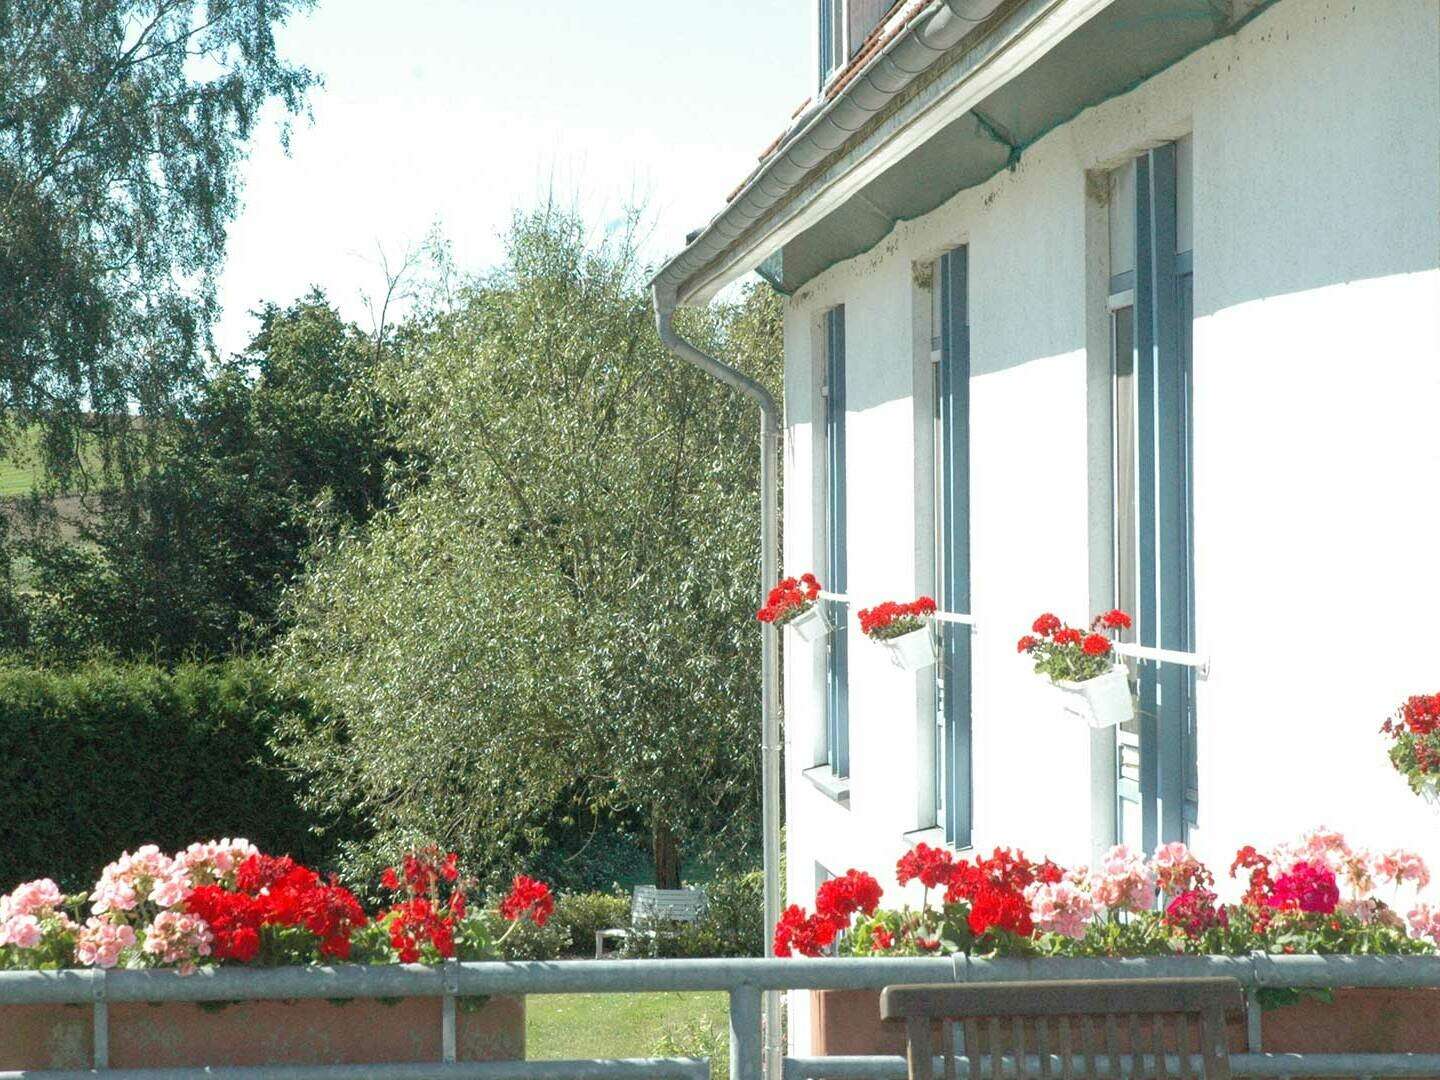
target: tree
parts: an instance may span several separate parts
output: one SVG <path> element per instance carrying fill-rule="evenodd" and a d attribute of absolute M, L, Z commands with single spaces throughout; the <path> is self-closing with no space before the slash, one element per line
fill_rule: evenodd
<path fill-rule="evenodd" d="M 313 809 L 364 816 L 376 832 L 374 843 L 349 853 L 358 870 L 415 841 L 440 841 L 501 874 L 542 837 L 545 819 L 573 799 L 591 811 L 639 818 L 651 833 L 659 885 L 677 885 L 683 851 L 752 849 L 757 820 L 759 677 L 754 614 L 758 593 L 756 421 L 746 402 L 670 357 L 659 343 L 631 232 L 591 243 L 578 219 L 547 209 L 516 220 L 504 267 L 460 292 L 455 307 L 424 315 L 408 346 L 386 363 L 385 394 L 395 413 L 399 443 L 414 467 L 387 510 L 360 533 L 327 543 L 294 596 L 293 627 L 279 646 L 281 669 L 327 702 L 324 719 L 289 728 L 284 751 L 308 775 Z M 687 332 L 774 385 L 780 373 L 778 304 L 764 287 L 692 320 Z"/>
<path fill-rule="evenodd" d="M 79 466 L 87 431 L 107 448 L 107 462 L 126 480 L 136 472 L 131 440 L 115 436 L 149 432 L 131 415 L 166 416 L 198 376 L 217 310 L 214 283 L 224 253 L 225 229 L 238 207 L 237 165 L 266 103 L 277 101 L 286 116 L 297 113 L 315 77 L 279 58 L 274 29 L 311 0 L 3 0 L 0 4 L 0 386 L 0 434 L 43 423 L 42 458 L 62 478 Z"/>
<path fill-rule="evenodd" d="M 174 660 L 193 656 L 218 657 L 268 640 L 276 630 L 281 592 L 301 570 L 304 551 L 318 530 L 351 528 L 367 520 L 382 502 L 386 464 L 393 456 L 373 378 L 377 358 L 374 341 L 342 319 L 318 289 L 285 309 L 270 304 L 259 313 L 260 328 L 246 351 L 214 371 L 181 419 L 158 433 L 154 462 L 130 487 L 101 492 L 97 521 L 82 529 L 83 546 L 53 536 L 27 546 L 36 571 L 29 640 L 37 653 L 62 659 L 93 652 Z"/>

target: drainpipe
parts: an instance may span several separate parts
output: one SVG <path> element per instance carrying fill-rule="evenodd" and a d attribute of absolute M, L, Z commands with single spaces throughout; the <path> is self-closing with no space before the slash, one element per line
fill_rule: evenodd
<path fill-rule="evenodd" d="M 779 407 L 765 386 L 709 355 L 678 335 L 673 324 L 676 301 L 675 289 L 657 284 L 652 286 L 657 328 L 661 341 L 672 353 L 753 400 L 760 408 L 761 583 L 765 589 L 777 579 L 779 562 L 778 473 L 781 440 Z M 768 931 L 779 920 L 781 895 L 779 798 L 780 794 L 780 738 L 778 676 L 779 656 L 779 629 L 771 623 L 762 624 L 762 711 L 761 716 L 763 868 L 764 878 L 765 956 L 773 955 L 773 943 Z M 780 1080 L 780 993 L 775 991 L 765 993 L 766 1039 L 766 1073 L 773 1080 Z M 732 1062 L 732 1080 L 759 1080 L 750 1076 L 737 1077 Z"/>

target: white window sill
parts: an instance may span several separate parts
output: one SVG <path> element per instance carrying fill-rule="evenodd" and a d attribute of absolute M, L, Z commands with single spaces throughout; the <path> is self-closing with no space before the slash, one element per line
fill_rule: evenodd
<path fill-rule="evenodd" d="M 802 771 L 802 775 L 820 792 L 837 803 L 848 808 L 849 804 L 851 780 L 847 777 L 839 777 L 828 764 L 823 764 Z"/>
<path fill-rule="evenodd" d="M 922 843 L 931 847 L 944 848 L 948 847 L 959 853 L 970 852 L 973 848 L 957 848 L 947 843 L 944 828 L 939 826 L 931 826 L 903 833 L 902 840 L 912 849 Z"/>

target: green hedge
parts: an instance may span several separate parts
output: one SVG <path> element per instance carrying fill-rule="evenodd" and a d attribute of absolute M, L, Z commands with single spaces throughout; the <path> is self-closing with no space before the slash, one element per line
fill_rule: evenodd
<path fill-rule="evenodd" d="M 297 807 L 289 782 L 266 746 L 277 717 L 304 704 L 279 694 L 258 662 L 237 660 L 215 665 L 190 665 L 171 670 L 141 664 L 98 664 L 71 671 L 0 667 L 0 786 L 5 806 L 0 818 L 0 891 L 34 877 L 49 876 L 67 890 L 89 887 L 103 865 L 125 850 L 150 841 L 169 851 L 206 837 L 242 836 L 272 852 L 290 854 L 323 868 L 328 862 L 328 846 L 308 832 L 309 818 Z"/>

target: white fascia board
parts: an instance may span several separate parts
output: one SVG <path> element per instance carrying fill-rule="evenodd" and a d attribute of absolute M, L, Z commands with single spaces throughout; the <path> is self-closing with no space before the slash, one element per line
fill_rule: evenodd
<path fill-rule="evenodd" d="M 1109 6 L 1115 0 L 1057 0 L 1047 10 L 958 81 L 920 115 L 892 133 L 877 132 L 872 138 L 883 142 L 806 201 L 800 209 L 731 255 L 725 263 L 679 297 L 680 304 L 705 305 L 726 285 L 757 268 L 771 254 L 830 214 L 865 186 L 998 89 L 1028 69 L 1083 24 Z"/>

